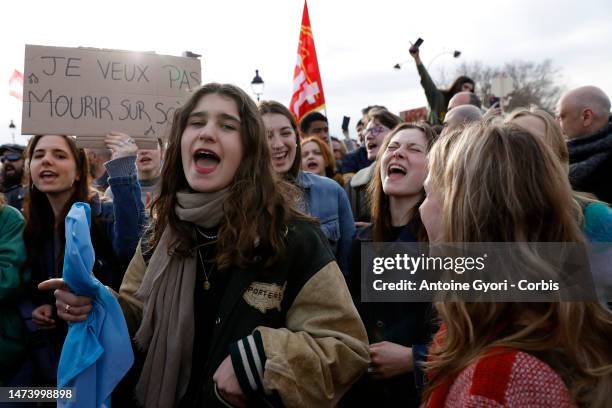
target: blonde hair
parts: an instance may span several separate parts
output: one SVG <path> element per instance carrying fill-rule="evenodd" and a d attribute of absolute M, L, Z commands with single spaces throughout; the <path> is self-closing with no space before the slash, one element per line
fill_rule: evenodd
<path fill-rule="evenodd" d="M 433 187 L 443 193 L 444 202 L 454 204 L 446 206 L 443 214 L 444 234 L 448 242 L 539 242 L 562 241 L 581 239 L 579 227 L 574 223 L 571 201 L 571 188 L 566 174 L 557 160 L 543 142 L 517 126 L 474 123 L 460 132 L 451 132 L 442 137 L 432 150 L 429 159 L 430 179 Z"/>
<path fill-rule="evenodd" d="M 560 162 L 539 138 L 514 125 L 472 124 L 462 131 L 446 133 L 433 147 L 429 159 L 431 186 L 443 196 L 443 242 L 583 242 L 584 238 L 577 224 L 570 185 Z M 429 395 L 433 389 L 459 373 L 493 347 L 509 347 L 542 356 L 565 381 L 577 405 L 605 406 L 612 386 L 612 350 L 608 342 L 612 335 L 612 314 L 597 303 L 579 302 L 533 303 L 482 303 L 449 302 L 436 305 L 445 330 L 431 351 L 429 367 L 430 383 L 424 395 Z M 519 321 L 527 316 L 529 322 Z"/>
<path fill-rule="evenodd" d="M 564 137 L 561 129 L 554 117 L 547 112 L 535 106 L 532 106 L 528 108 L 519 108 L 511 112 L 505 119 L 505 123 L 514 123 L 520 127 L 520 125 L 516 124 L 516 119 L 522 117 L 534 117 L 542 120 L 545 126 L 545 132 L 543 135 L 543 141 L 550 147 L 561 162 L 566 170 L 567 172 L 569 168 L 569 154 L 565 137 Z"/>
<path fill-rule="evenodd" d="M 566 173 L 569 173 L 569 154 L 565 137 L 563 135 L 562 130 L 554 117 L 544 110 L 532 105 L 528 108 L 519 108 L 513 111 L 506 117 L 505 122 L 521 127 L 515 120 L 519 118 L 532 117 L 542 120 L 545 126 L 545 132 L 542 136 L 543 140 L 553 151 L 561 163 Z M 583 214 L 581 208 L 591 203 L 602 203 L 595 196 L 589 193 L 573 191 L 574 204 L 579 210 L 577 213 L 577 221 L 581 226 L 584 221 Z M 538 137 L 541 135 L 533 135 Z"/>

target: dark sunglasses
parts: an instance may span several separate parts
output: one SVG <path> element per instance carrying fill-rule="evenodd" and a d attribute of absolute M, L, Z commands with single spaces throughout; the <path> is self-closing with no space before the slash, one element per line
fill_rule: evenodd
<path fill-rule="evenodd" d="M 22 157 L 20 154 L 14 153 L 9 153 L 2 156 L 0 156 L 0 162 L 3 163 L 7 161 L 14 162 L 18 161 L 22 159 Z"/>

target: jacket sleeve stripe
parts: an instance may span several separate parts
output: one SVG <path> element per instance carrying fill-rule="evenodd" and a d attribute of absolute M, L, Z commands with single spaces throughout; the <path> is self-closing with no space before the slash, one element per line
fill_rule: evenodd
<path fill-rule="evenodd" d="M 257 390 L 257 385 L 255 381 L 249 361 L 245 351 L 244 340 L 240 340 L 238 343 L 238 347 L 243 366 L 251 388 L 253 391 Z"/>
<path fill-rule="evenodd" d="M 263 366 L 260 358 L 259 355 L 257 347 L 255 343 L 254 336 L 248 336 L 246 339 L 248 340 L 248 344 L 252 353 L 258 376 L 260 379 L 263 378 Z M 255 333 L 259 334 L 259 331 Z"/>
<path fill-rule="evenodd" d="M 263 389 L 262 379 L 263 377 L 263 369 L 265 365 L 265 354 L 263 348 L 263 342 L 261 338 L 261 334 L 256 330 L 253 335 L 248 336 L 230 345 L 230 353 L 233 367 L 241 387 L 245 393 L 255 392 L 259 389 Z"/>
<path fill-rule="evenodd" d="M 236 376 L 241 388 L 246 395 L 252 392 L 252 387 L 250 382 L 247 376 L 240 351 L 238 346 L 242 340 L 237 341 L 237 342 L 230 344 L 230 354 L 232 363 Z"/>

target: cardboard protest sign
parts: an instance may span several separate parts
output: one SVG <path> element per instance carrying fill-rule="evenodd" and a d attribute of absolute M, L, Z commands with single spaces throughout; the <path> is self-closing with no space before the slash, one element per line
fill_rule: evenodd
<path fill-rule="evenodd" d="M 165 137 L 170 128 L 174 111 L 184 103 L 191 93 L 201 85 L 201 62 L 196 59 L 127 51 L 85 48 L 72 48 L 26 45 L 25 60 L 22 126 L 22 134 L 59 134 L 76 135 L 79 145 L 86 147 L 104 147 L 104 136 L 112 130 L 126 133 L 133 137 L 141 148 L 156 147 L 156 138 Z"/>
<path fill-rule="evenodd" d="M 401 119 L 405 122 L 409 123 L 421 121 L 425 121 L 427 118 L 427 107 L 421 107 L 419 108 L 411 109 L 409 110 L 401 111 L 399 115 Z"/>

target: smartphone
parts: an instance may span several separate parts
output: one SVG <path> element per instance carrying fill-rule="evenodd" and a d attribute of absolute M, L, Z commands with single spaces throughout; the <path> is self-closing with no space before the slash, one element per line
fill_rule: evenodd
<path fill-rule="evenodd" d="M 421 44 L 422 44 L 424 40 L 423 39 L 419 37 L 414 44 L 413 43 L 409 50 L 409 51 L 411 54 L 415 54 L 419 52 L 419 48 Z"/>
<path fill-rule="evenodd" d="M 347 131 L 349 129 L 349 125 L 350 117 L 346 116 L 343 117 L 342 127 L 341 127 L 343 131 Z"/>
<path fill-rule="evenodd" d="M 489 106 L 494 106 L 494 105 L 499 103 L 500 102 L 500 98 L 495 96 L 491 96 L 489 99 Z"/>

